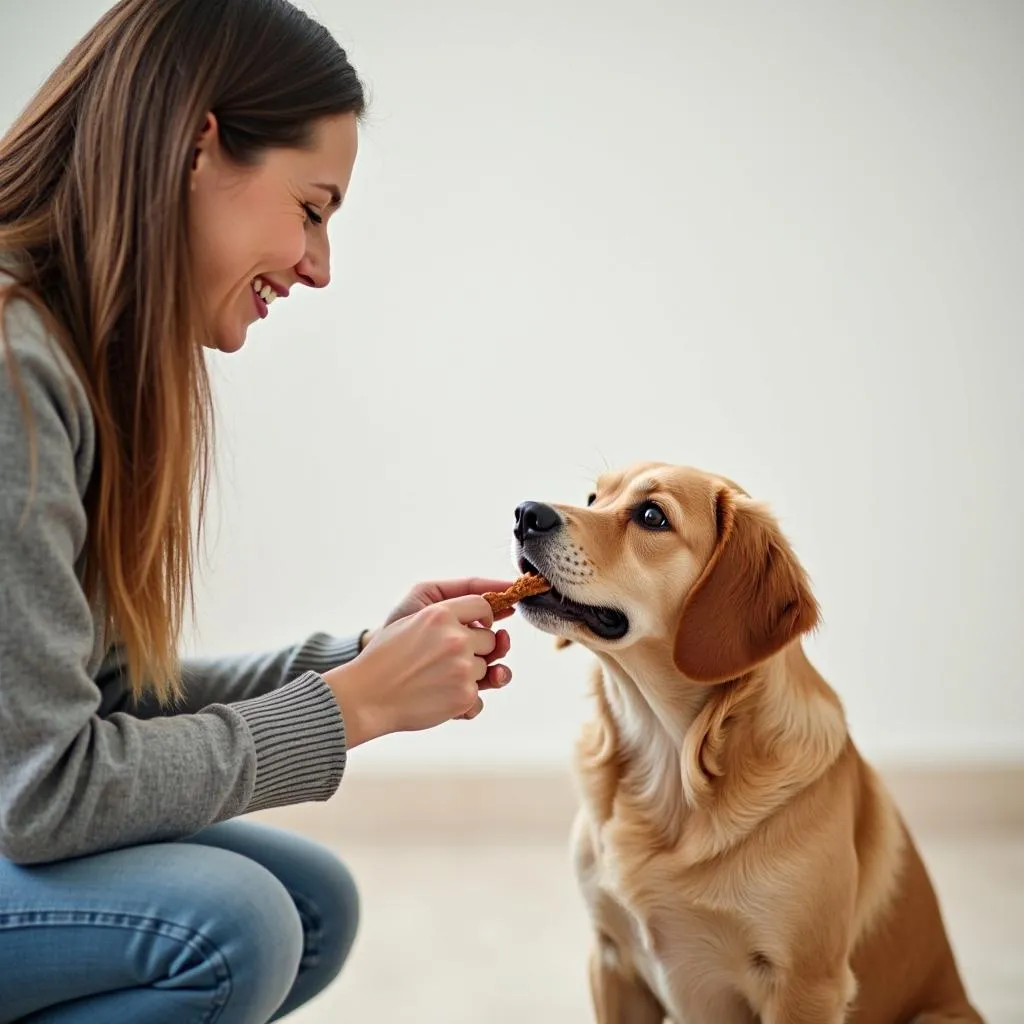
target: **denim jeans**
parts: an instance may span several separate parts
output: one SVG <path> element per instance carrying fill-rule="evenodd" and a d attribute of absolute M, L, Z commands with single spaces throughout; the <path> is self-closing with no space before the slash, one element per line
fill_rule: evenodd
<path fill-rule="evenodd" d="M 340 971 L 354 940 L 359 914 L 357 890 L 345 866 L 327 850 L 298 836 L 243 820 L 217 824 L 184 841 L 143 845 L 50 864 L 22 867 L 0 858 L 0 1024 L 263 1024 L 280 1018 L 320 992 Z"/>

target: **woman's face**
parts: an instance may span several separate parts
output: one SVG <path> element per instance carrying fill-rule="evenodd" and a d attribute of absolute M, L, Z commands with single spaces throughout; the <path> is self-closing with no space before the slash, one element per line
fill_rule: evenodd
<path fill-rule="evenodd" d="M 339 207 L 348 187 L 357 151 L 357 122 L 351 113 L 318 121 L 308 149 L 269 149 L 254 168 L 240 168 L 232 163 L 221 147 L 216 119 L 211 113 L 198 140 L 191 184 L 190 226 L 195 272 L 210 338 L 208 345 L 229 353 L 243 346 L 250 323 L 267 316 L 270 305 L 297 285 L 325 287 L 330 281 L 330 253 L 327 232 L 328 217 Z"/>

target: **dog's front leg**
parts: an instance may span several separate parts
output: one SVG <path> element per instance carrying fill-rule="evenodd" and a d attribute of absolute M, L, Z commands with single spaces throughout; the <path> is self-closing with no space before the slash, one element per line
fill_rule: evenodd
<path fill-rule="evenodd" d="M 616 948 L 608 939 L 599 936 L 591 949 L 589 967 L 590 982 L 593 1010 L 598 1024 L 663 1024 L 665 1012 L 660 1003 L 643 980 L 633 971 L 626 973 Z"/>

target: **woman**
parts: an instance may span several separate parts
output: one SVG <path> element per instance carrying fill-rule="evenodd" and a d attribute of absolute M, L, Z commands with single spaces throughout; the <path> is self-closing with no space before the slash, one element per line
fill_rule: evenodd
<path fill-rule="evenodd" d="M 386 733 L 427 728 L 481 710 L 480 689 L 508 683 L 507 642 L 481 593 L 506 586 L 501 580 L 461 580 L 417 586 L 380 628 L 348 639 L 315 634 L 292 648 L 245 660 L 176 660 L 175 651 L 192 584 L 193 521 L 202 526 L 211 405 L 202 347 L 235 352 L 271 302 L 299 286 L 326 287 L 331 274 L 326 228 L 349 183 L 365 96 L 356 74 L 329 32 L 282 0 L 122 0 L 75 47 L 0 143 L 0 334 L 5 366 L 0 380 L 0 1021 L 256 1024 L 283 1016 L 321 990 L 338 973 L 352 943 L 358 915 L 354 883 L 333 855 L 296 837 L 232 818 L 257 809 L 331 797 L 340 782 L 348 749 Z"/>

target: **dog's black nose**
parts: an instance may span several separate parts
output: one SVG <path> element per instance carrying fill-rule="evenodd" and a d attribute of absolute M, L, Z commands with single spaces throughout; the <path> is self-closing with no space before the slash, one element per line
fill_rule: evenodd
<path fill-rule="evenodd" d="M 547 504 L 531 501 L 527 501 L 516 508 L 514 533 L 517 539 L 521 542 L 532 536 L 549 533 L 561 525 L 561 519 L 557 511 Z"/>

